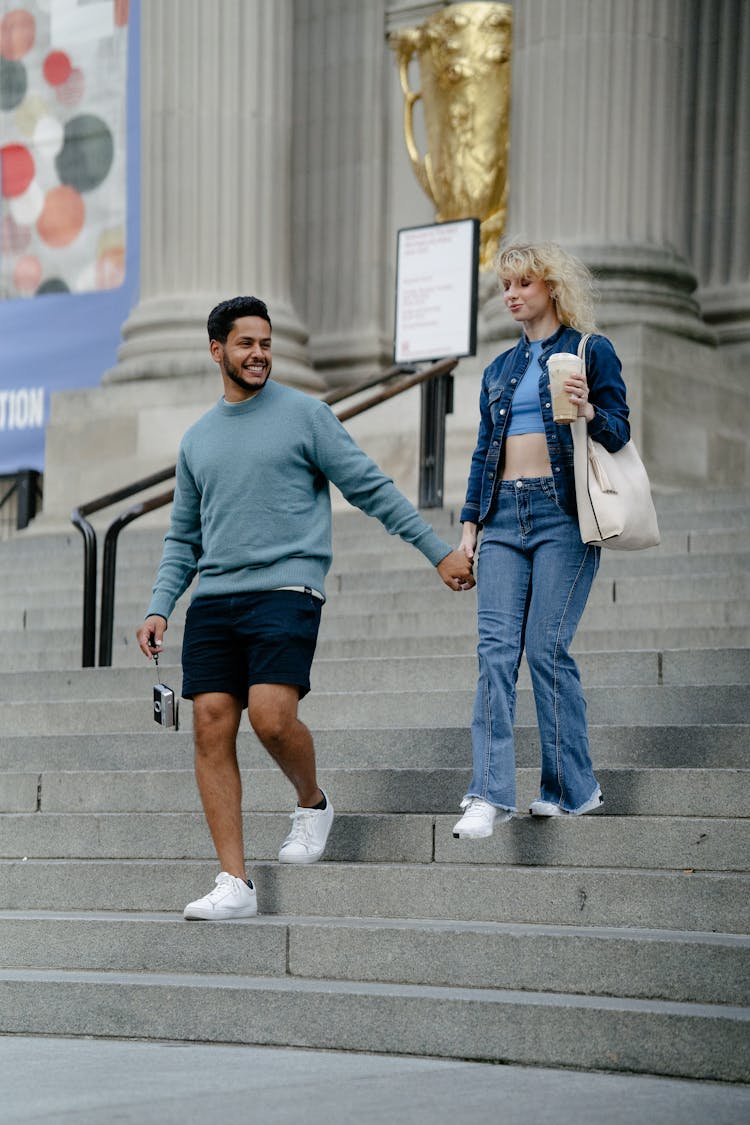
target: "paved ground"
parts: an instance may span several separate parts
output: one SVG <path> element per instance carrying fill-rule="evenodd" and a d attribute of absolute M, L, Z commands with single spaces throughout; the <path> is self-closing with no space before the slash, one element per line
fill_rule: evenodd
<path fill-rule="evenodd" d="M 269 1048 L 0 1036 L 0 1121 L 5 1125 L 173 1125 L 209 1121 L 216 1125 L 360 1125 L 375 1125 L 467 1125 L 475 1121 L 498 1122 L 502 1125 L 745 1125 L 750 1121 L 750 1088 L 670 1079 L 382 1056 Z"/>

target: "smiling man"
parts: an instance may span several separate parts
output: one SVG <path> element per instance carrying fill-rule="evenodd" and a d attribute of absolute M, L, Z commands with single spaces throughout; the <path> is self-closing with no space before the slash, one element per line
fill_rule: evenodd
<path fill-rule="evenodd" d="M 257 914 L 256 891 L 246 872 L 236 740 L 244 707 L 256 735 L 295 788 L 297 799 L 290 832 L 278 853 L 280 862 L 310 864 L 322 857 L 333 820 L 333 805 L 317 784 L 312 734 L 298 716 L 298 702 L 310 689 L 309 677 L 333 551 L 329 481 L 353 504 L 421 551 L 452 590 L 470 589 L 475 584 L 467 555 L 443 542 L 376 464 L 360 449 L 324 402 L 271 380 L 271 322 L 265 303 L 254 297 L 238 297 L 214 307 L 207 321 L 211 355 L 221 371 L 224 393 L 216 405 L 186 432 L 180 445 L 172 518 L 147 615 L 136 636 L 143 652 L 150 657 L 161 650 L 167 622 L 175 604 L 198 573 L 197 587 L 186 616 L 182 654 L 184 697 L 193 700 L 196 779 L 221 870 L 211 891 L 185 908 L 185 919 L 234 919 Z"/>

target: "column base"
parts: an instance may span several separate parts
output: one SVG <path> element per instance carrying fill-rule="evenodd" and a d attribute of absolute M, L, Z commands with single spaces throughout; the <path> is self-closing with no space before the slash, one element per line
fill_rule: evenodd
<path fill-rule="evenodd" d="M 700 306 L 695 297 L 696 279 L 686 262 L 676 254 L 644 245 L 614 246 L 571 246 L 570 250 L 582 259 L 593 272 L 598 293 L 597 320 L 610 326 L 632 324 L 649 325 L 707 344 L 716 344 L 716 334 L 702 319 Z"/>
<path fill-rule="evenodd" d="M 722 349 L 735 359 L 750 360 L 750 284 L 733 285 L 727 284 L 719 287 L 708 287 L 700 289 L 697 294 L 705 319 L 714 330 Z"/>

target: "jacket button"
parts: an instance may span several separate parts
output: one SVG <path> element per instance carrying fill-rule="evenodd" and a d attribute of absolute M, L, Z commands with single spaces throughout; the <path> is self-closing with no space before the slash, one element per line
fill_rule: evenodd
<path fill-rule="evenodd" d="M 512 379 L 511 380 L 511 385 L 516 385 L 517 381 L 518 380 L 514 378 Z"/>
<path fill-rule="evenodd" d="M 493 445 L 494 447 L 498 447 L 499 446 L 499 442 L 497 441 L 493 441 Z"/>
<path fill-rule="evenodd" d="M 505 415 L 506 411 L 503 407 L 499 412 L 501 416 L 504 415 Z"/>
<path fill-rule="evenodd" d="M 545 408 L 549 409 L 551 405 L 550 401 L 545 403 Z"/>

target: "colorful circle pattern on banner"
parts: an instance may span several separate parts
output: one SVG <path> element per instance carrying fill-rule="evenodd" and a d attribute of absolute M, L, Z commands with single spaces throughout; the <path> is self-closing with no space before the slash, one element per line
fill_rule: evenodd
<path fill-rule="evenodd" d="M 70 2 L 52 43 L 53 10 L 48 0 L 20 0 L 0 18 L 0 234 L 0 296 L 26 297 L 44 293 L 106 289 L 123 285 L 125 270 L 126 190 L 125 175 L 125 118 L 128 0 L 99 0 L 95 7 L 100 21 L 93 36 L 90 21 L 81 19 L 86 6 Z"/>

